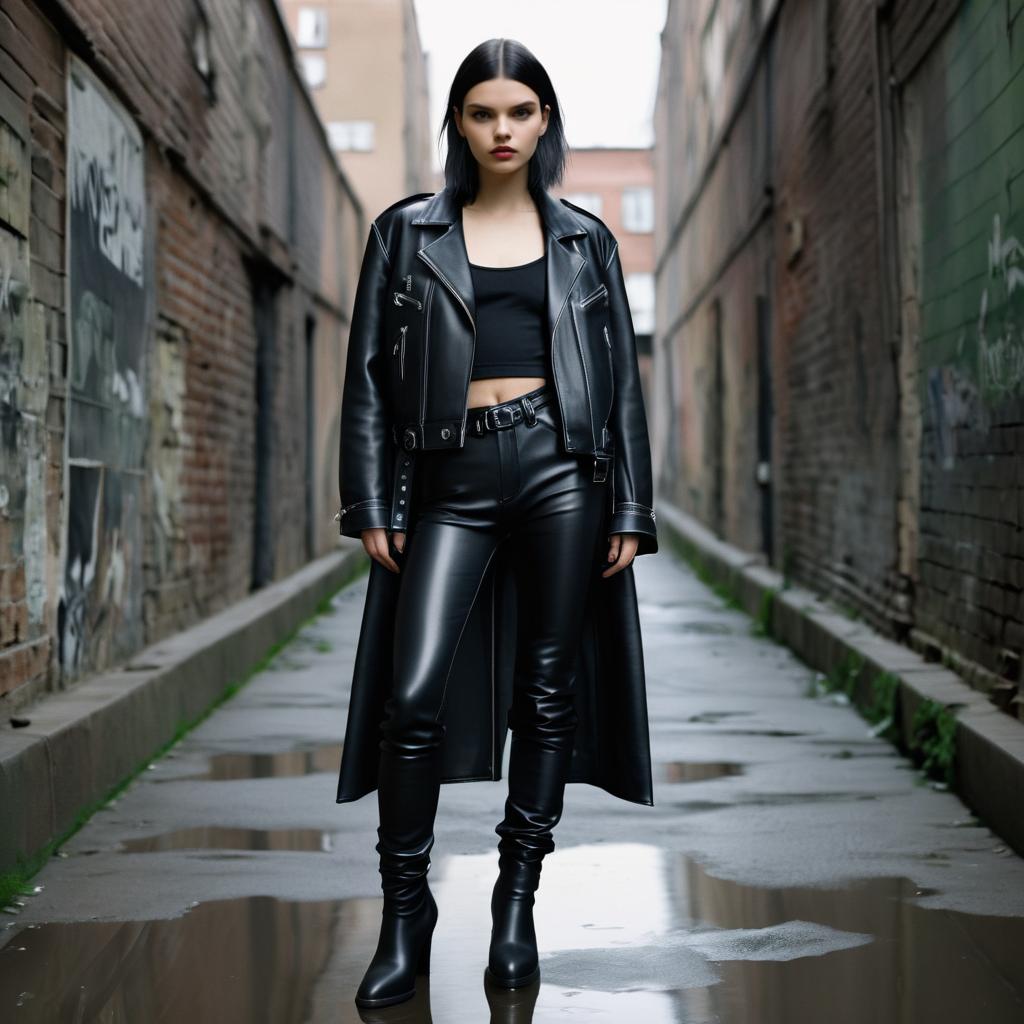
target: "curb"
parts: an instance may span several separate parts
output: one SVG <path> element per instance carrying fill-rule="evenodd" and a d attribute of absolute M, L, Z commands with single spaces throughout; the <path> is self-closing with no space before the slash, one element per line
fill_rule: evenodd
<path fill-rule="evenodd" d="M 926 661 L 914 651 L 841 614 L 815 593 L 794 584 L 785 585 L 781 574 L 765 565 L 763 556 L 755 556 L 721 540 L 697 520 L 664 501 L 659 507 L 659 524 L 664 525 L 674 552 L 701 566 L 710 578 L 733 594 L 748 615 L 764 622 L 773 639 L 788 646 L 806 664 L 824 673 L 849 671 L 851 663 L 857 666 L 852 703 L 859 706 L 869 701 L 875 681 L 884 676 L 895 680 L 894 715 L 903 749 L 913 746 L 915 714 L 923 707 L 937 705 L 951 713 L 954 726 L 954 772 L 950 787 L 977 816 L 1021 856 L 1024 851 L 1024 727 L 942 665 Z"/>
<path fill-rule="evenodd" d="M 5 724 L 0 730 L 0 872 L 17 870 L 19 859 L 30 862 L 52 841 L 61 838 L 83 813 L 90 814 L 107 793 L 131 777 L 186 726 L 190 728 L 233 685 L 247 678 L 269 653 L 315 614 L 319 605 L 359 574 L 366 557 L 361 545 L 344 539 L 337 549 L 187 629 L 139 650 L 126 664 L 88 678 L 65 691 L 45 697 L 21 711 L 32 723 L 17 730 Z"/>

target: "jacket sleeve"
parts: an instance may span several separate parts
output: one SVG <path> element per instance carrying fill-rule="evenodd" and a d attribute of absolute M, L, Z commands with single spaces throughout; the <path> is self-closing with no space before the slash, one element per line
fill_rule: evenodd
<path fill-rule="evenodd" d="M 364 251 L 351 318 L 341 410 L 339 458 L 339 490 L 341 506 L 335 518 L 339 520 L 341 535 L 358 538 L 363 529 L 389 526 L 390 484 L 394 455 L 385 395 L 385 362 L 382 343 L 384 306 L 390 272 L 389 255 L 375 221 L 371 226 Z"/>
<path fill-rule="evenodd" d="M 634 533 L 640 535 L 637 555 L 657 552 L 658 544 L 653 505 L 653 485 L 649 437 L 638 362 L 635 333 L 627 296 L 617 240 L 610 236 L 611 249 L 605 267 L 605 281 L 609 294 L 609 327 L 615 377 L 615 388 L 610 424 L 615 440 L 612 480 L 612 515 L 609 533 Z"/>

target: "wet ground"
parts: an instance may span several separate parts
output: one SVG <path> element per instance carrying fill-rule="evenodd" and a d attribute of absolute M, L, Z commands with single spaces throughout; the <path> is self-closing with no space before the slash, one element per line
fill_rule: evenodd
<path fill-rule="evenodd" d="M 429 979 L 409 1004 L 360 1014 L 352 998 L 376 943 L 381 907 L 375 850 L 376 797 L 338 806 L 335 793 L 350 673 L 366 583 L 349 588 L 264 671 L 87 824 L 34 880 L 39 890 L 14 914 L 0 916 L 0 1020 L 22 1022 L 208 1022 L 489 1021 L 771 1024 L 1024 1022 L 1024 863 L 951 795 L 931 786 L 838 697 L 814 696 L 813 673 L 773 642 L 753 635 L 749 619 L 727 607 L 667 555 L 638 560 L 655 774 L 655 807 L 628 804 L 594 787 L 571 783 L 534 910 L 543 970 L 540 984 L 516 993 L 485 987 L 490 895 L 497 863 L 495 826 L 502 816 L 506 782 L 443 786 L 431 880 L 440 910 Z"/>

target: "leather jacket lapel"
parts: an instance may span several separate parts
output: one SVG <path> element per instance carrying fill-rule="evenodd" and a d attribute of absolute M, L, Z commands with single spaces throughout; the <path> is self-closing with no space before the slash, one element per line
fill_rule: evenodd
<path fill-rule="evenodd" d="M 461 216 L 456 215 L 453 221 L 444 233 L 417 250 L 417 256 L 427 264 L 443 285 L 450 290 L 469 318 L 470 323 L 475 333 L 475 299 L 467 253 L 462 232 Z"/>
<path fill-rule="evenodd" d="M 457 300 L 475 330 L 476 312 L 474 291 L 462 226 L 462 214 L 451 193 L 443 188 L 428 200 L 422 213 L 411 222 L 415 225 L 437 225 L 447 227 L 446 231 L 417 250 L 417 256 L 425 263 Z M 568 240 L 588 234 L 585 226 L 571 211 L 544 190 L 537 190 L 533 194 L 546 230 L 547 294 L 546 305 L 549 329 L 553 333 L 568 296 L 587 260 Z"/>
<path fill-rule="evenodd" d="M 587 261 L 579 252 L 572 248 L 568 248 L 548 230 L 546 247 L 547 257 L 547 313 L 549 334 L 554 335 L 559 316 L 576 279 Z"/>

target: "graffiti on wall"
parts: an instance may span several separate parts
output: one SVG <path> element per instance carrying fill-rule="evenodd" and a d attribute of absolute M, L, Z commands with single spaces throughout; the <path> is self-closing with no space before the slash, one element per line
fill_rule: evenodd
<path fill-rule="evenodd" d="M 127 113 L 79 60 L 71 58 L 68 77 L 68 225 L 67 258 L 69 284 L 68 529 L 59 617 L 61 667 L 67 676 L 103 667 L 135 651 L 143 642 L 141 498 L 147 403 L 145 384 L 147 285 L 145 270 L 145 185 L 142 135 Z"/>
<path fill-rule="evenodd" d="M 1020 326 L 1024 303 L 1024 247 L 1015 235 L 1005 235 L 999 213 L 993 216 L 991 235 L 987 244 L 987 273 L 978 300 L 978 313 L 972 324 L 957 335 L 954 358 L 949 362 L 927 368 L 926 385 L 936 430 L 938 459 L 942 468 L 949 470 L 956 464 L 956 433 L 959 427 L 985 432 L 990 430 L 992 405 L 1024 390 L 1024 335 Z"/>
<path fill-rule="evenodd" d="M 0 511 L 8 536 L 8 571 L 10 591 L 23 591 L 27 617 L 27 632 L 23 632 L 20 617 L 12 616 L 4 636 L 4 643 L 21 643 L 46 633 L 46 620 L 48 536 L 46 512 L 46 478 L 48 447 L 46 412 L 49 395 L 49 372 L 44 308 L 32 295 L 29 240 L 31 202 L 30 193 L 31 170 L 28 123 L 13 124 L 0 115 Z M 3 114 L 16 114 L 6 107 Z"/>
<path fill-rule="evenodd" d="M 992 236 L 988 245 L 988 282 L 982 293 L 978 324 L 979 377 L 983 391 L 1000 397 L 1018 392 L 1024 384 L 1024 337 L 1019 317 L 1021 300 L 1024 296 L 1024 247 L 1016 236 L 1003 237 L 1000 215 L 996 214 L 993 219 Z M 993 312 L 989 313 L 990 293 L 993 299 Z"/>

